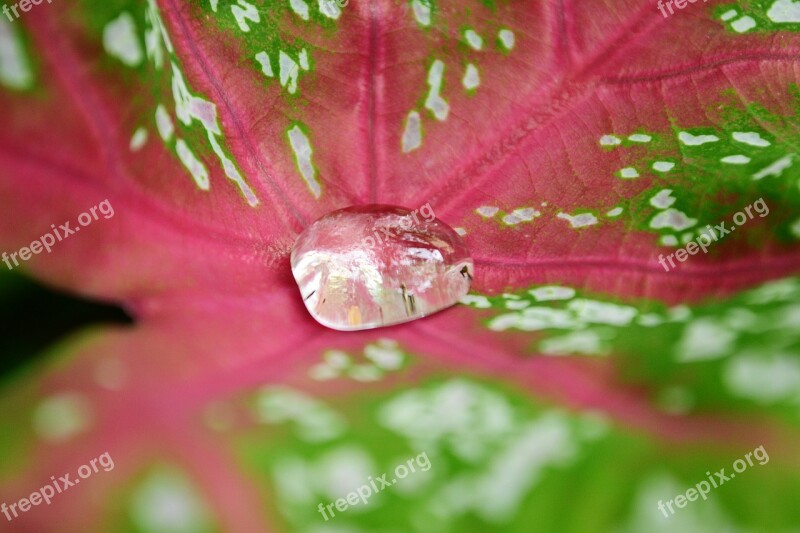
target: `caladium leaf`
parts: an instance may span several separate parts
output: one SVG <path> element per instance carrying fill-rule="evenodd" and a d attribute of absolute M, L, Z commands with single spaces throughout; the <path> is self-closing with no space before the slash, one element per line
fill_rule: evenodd
<path fill-rule="evenodd" d="M 665 4 L 664 12 L 646 0 L 603 1 L 284 0 L 79 0 L 35 6 L 0 21 L 0 102 L 6 127 L 0 131 L 0 243 L 10 254 L 106 200 L 114 210 L 17 267 L 49 285 L 124 305 L 136 318 L 135 327 L 84 332 L 54 348 L 45 363 L 4 387 L 2 497 L 9 503 L 108 450 L 116 467 L 12 520 L 22 530 L 264 531 L 311 530 L 328 525 L 315 506 L 341 498 L 365 480 L 425 451 L 432 467 L 335 520 L 338 527 L 520 530 L 534 518 L 548 530 L 615 529 L 637 531 L 678 525 L 684 529 L 787 529 L 799 520 L 786 489 L 799 478 L 791 447 L 797 438 L 798 324 L 800 249 L 797 56 L 800 4 L 786 0 Z M 289 273 L 288 255 L 295 236 L 313 220 L 334 209 L 367 202 L 431 207 L 464 236 L 476 260 L 475 292 L 446 313 L 386 330 L 345 334 L 323 329 L 307 315 Z M 739 481 L 672 517 L 656 506 L 758 446 L 771 452 Z M 559 511 L 568 496 L 584 503 L 573 516 Z"/>

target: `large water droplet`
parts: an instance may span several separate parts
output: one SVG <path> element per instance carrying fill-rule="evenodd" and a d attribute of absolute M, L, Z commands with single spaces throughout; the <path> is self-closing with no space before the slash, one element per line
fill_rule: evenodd
<path fill-rule="evenodd" d="M 461 237 L 451 228 L 436 218 L 427 204 L 414 212 L 400 207 L 385 205 L 354 206 L 330 213 L 309 226 L 297 239 L 291 254 L 292 271 L 308 310 L 317 321 L 330 328 L 347 331 L 375 328 L 414 320 L 451 306 L 468 292 L 473 272 L 473 262 Z"/>

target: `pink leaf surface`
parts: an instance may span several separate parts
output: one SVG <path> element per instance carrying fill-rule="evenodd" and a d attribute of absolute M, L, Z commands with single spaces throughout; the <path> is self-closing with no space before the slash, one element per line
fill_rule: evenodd
<path fill-rule="evenodd" d="M 148 462 L 169 460 L 192 474 L 220 530 L 265 531 L 283 511 L 258 507 L 272 493 L 245 473 L 230 441 L 203 422 L 208 407 L 265 386 L 285 386 L 330 401 L 412 388 L 442 376 L 480 376 L 572 413 L 599 412 L 615 427 L 680 446 L 751 447 L 754 434 L 779 457 L 796 441 L 796 422 L 766 408 L 757 413 L 717 404 L 676 415 L 653 402 L 654 378 L 626 375 L 623 356 L 672 356 L 673 345 L 642 332 L 647 312 L 665 318 L 681 304 L 722 321 L 727 297 L 800 272 L 800 190 L 797 171 L 798 29 L 769 19 L 761 3 L 733 6 L 740 20 L 751 10 L 758 26 L 740 33 L 722 15 L 728 4 L 697 3 L 665 19 L 650 1 L 436 1 L 353 0 L 333 18 L 312 2 L 78 1 L 39 6 L 14 24 L 1 21 L 0 30 L 17 48 L 0 48 L 27 64 L 33 78 L 22 87 L 0 86 L 3 127 L 0 136 L 0 244 L 12 252 L 108 198 L 115 216 L 95 222 L 19 268 L 47 285 L 125 306 L 137 320 L 133 328 L 87 332 L 60 345 L 42 367 L 7 387 L 0 403 L 8 424 L 27 424 L 3 447 L 17 464 L 3 473 L 0 495 L 8 502 L 56 472 L 69 470 L 102 450 L 111 450 L 119 469 L 14 524 L 28 532 L 61 526 L 71 532 L 120 522 L 121 505 L 105 502 L 106 494 L 128 496 L 122 487 Z M 475 260 L 474 299 L 431 318 L 383 330 L 350 334 L 327 330 L 308 317 L 288 267 L 293 240 L 310 222 L 337 208 L 371 203 L 432 207 L 440 219 L 462 231 Z M 587 307 L 568 309 L 582 319 L 564 328 L 610 342 L 602 357 L 552 357 L 543 346 L 557 327 L 497 327 L 510 301 L 541 285 L 575 288 Z M 376 384 L 316 379 L 311 370 L 327 350 L 358 351 L 386 337 L 416 356 L 413 366 Z M 63 443 L 44 440 L 27 423 L 45 399 L 69 392 L 89 401 L 91 424 Z M 658 259 L 760 199 L 770 207 L 709 250 L 666 272 Z M 634 308 L 638 321 L 613 321 L 623 307 L 602 307 L 604 319 L 588 318 L 587 301 Z M 779 333 L 796 344 L 796 324 L 787 319 Z M 655 223 L 668 208 L 682 215 L 668 226 Z M 541 315 L 552 321 L 561 308 L 547 308 Z M 684 317 L 686 339 L 695 323 Z M 728 355 L 745 353 L 737 343 Z"/>

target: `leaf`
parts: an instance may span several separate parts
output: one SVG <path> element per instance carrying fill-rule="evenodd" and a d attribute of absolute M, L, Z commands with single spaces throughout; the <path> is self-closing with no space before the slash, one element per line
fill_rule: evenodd
<path fill-rule="evenodd" d="M 394 0 L 202 0 L 78 0 L 73 4 L 40 4 L 11 22 L 0 17 L 0 104 L 6 126 L 0 133 L 0 242 L 9 255 L 68 221 L 81 230 L 16 267 L 40 281 L 87 297 L 118 302 L 137 318 L 134 328 L 85 331 L 52 348 L 44 362 L 3 388 L 3 421 L 15 429 L 0 439 L 2 501 L 16 501 L 53 474 L 71 472 L 107 451 L 116 466 L 14 521 L 31 529 L 185 531 L 307 530 L 328 525 L 313 506 L 347 496 L 354 484 L 428 450 L 432 474 L 338 518 L 337 527 L 520 531 L 535 518 L 544 530 L 647 530 L 666 527 L 657 506 L 705 478 L 705 473 L 764 445 L 773 467 L 750 466 L 747 476 L 669 519 L 681 529 L 786 529 L 798 519 L 785 489 L 799 477 L 791 446 L 797 442 L 799 216 L 797 51 L 800 22 L 794 2 L 782 0 L 689 4 L 670 15 L 646 1 L 589 2 Z M 475 293 L 443 314 L 385 330 L 345 334 L 323 329 L 306 314 L 289 271 L 288 256 L 294 239 L 311 221 L 336 208 L 362 203 L 431 204 L 438 217 L 462 231 L 476 261 Z M 105 201 L 114 208 L 85 226 L 75 222 Z M 158 501 L 180 502 L 181 515 L 159 513 Z M 560 512 L 565 497 L 584 503 L 573 515 Z M 387 423 L 387 409 L 410 426 Z"/>

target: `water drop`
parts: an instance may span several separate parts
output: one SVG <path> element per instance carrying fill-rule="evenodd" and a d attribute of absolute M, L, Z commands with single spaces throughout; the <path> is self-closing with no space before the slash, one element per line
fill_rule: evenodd
<path fill-rule="evenodd" d="M 426 205 L 413 212 L 397 206 L 383 205 L 354 206 L 329 213 L 309 226 L 296 240 L 291 256 L 292 271 L 307 309 L 318 322 L 333 329 L 345 331 L 362 330 L 407 322 L 429 315 L 453 305 L 468 292 L 473 274 L 473 262 L 461 237 L 451 228 L 436 218 L 430 205 Z"/>

